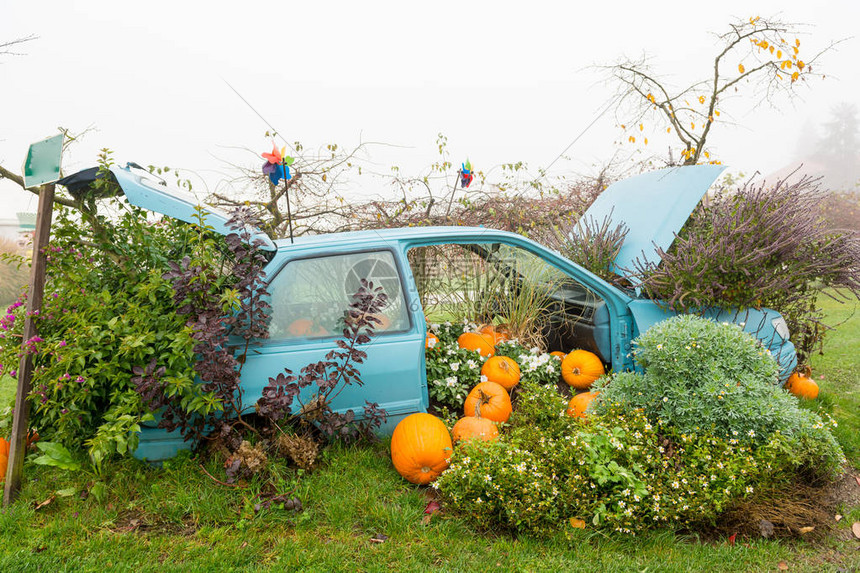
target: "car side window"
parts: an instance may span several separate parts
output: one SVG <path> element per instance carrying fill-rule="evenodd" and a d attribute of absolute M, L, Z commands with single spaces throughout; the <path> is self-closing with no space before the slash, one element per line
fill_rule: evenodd
<path fill-rule="evenodd" d="M 354 294 L 359 290 L 361 279 L 367 279 L 376 287 L 381 287 L 389 300 L 377 317 L 382 323 L 375 326 L 378 333 L 405 331 L 411 328 L 401 286 L 401 279 L 392 253 L 388 251 L 377 251 L 294 260 L 288 263 L 275 277 L 269 287 L 272 307 L 269 335 L 274 339 L 316 339 L 341 336 Z"/>

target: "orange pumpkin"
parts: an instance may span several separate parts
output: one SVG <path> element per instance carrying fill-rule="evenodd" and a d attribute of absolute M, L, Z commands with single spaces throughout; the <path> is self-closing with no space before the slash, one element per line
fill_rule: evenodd
<path fill-rule="evenodd" d="M 439 339 L 434 333 L 428 332 L 426 337 L 425 344 L 425 349 L 431 350 L 439 343 Z"/>
<path fill-rule="evenodd" d="M 320 326 L 316 325 L 312 320 L 303 318 L 293 321 L 288 327 L 288 332 L 293 336 L 324 336 L 329 334 L 327 330 Z"/>
<path fill-rule="evenodd" d="M 492 338 L 494 345 L 508 340 L 508 336 L 501 330 L 491 324 L 482 326 L 479 330 L 479 333 L 487 335 Z"/>
<path fill-rule="evenodd" d="M 490 441 L 498 439 L 499 433 L 497 426 L 492 421 L 482 417 L 470 416 L 462 417 L 452 428 L 452 436 L 454 443 L 476 439 L 483 441 Z"/>
<path fill-rule="evenodd" d="M 550 355 L 558 358 L 562 360 L 566 357 L 567 354 L 563 352 L 559 351 L 552 351 L 554 352 L 550 352 Z"/>
<path fill-rule="evenodd" d="M 489 381 L 497 383 L 509 391 L 518 384 L 521 374 L 518 364 L 511 358 L 504 356 L 493 356 L 484 363 L 481 369 L 481 375 L 486 376 Z"/>
<path fill-rule="evenodd" d="M 495 342 L 493 336 L 479 333 L 466 332 L 459 336 L 457 342 L 459 347 L 462 348 L 479 352 L 482 356 L 489 357 L 495 355 Z"/>
<path fill-rule="evenodd" d="M 379 323 L 371 323 L 371 325 L 376 332 L 388 330 L 391 325 L 391 319 L 386 315 L 377 313 L 369 315 L 379 320 Z"/>
<path fill-rule="evenodd" d="M 423 485 L 435 480 L 449 465 L 449 459 L 454 451 L 451 437 L 444 423 L 438 418 L 426 413 L 416 413 L 408 416 L 398 423 L 392 435 L 391 446 L 391 454 L 393 465 L 400 475 L 410 482 Z"/>
<path fill-rule="evenodd" d="M 816 399 L 819 393 L 819 388 L 816 382 L 807 375 L 801 372 L 794 372 L 789 378 L 784 387 L 792 394 L 801 398 L 808 399 Z"/>
<path fill-rule="evenodd" d="M 562 377 L 567 384 L 576 389 L 586 389 L 590 387 L 594 381 L 605 374 L 605 370 L 602 362 L 596 354 L 585 350 L 575 350 L 567 355 L 562 361 L 561 367 Z"/>
<path fill-rule="evenodd" d="M 512 412 L 512 405 L 507 390 L 498 383 L 487 381 L 478 384 L 471 390 L 465 401 L 464 408 L 464 416 L 482 417 L 497 422 L 507 422 Z"/>
<path fill-rule="evenodd" d="M 566 414 L 573 417 L 582 418 L 586 418 L 586 410 L 589 405 L 600 392 L 595 391 L 583 392 L 576 395 L 569 401 L 568 408 Z"/>
<path fill-rule="evenodd" d="M 0 437 L 0 483 L 4 482 L 7 470 L 8 463 L 8 459 L 10 444 L 4 438 Z"/>

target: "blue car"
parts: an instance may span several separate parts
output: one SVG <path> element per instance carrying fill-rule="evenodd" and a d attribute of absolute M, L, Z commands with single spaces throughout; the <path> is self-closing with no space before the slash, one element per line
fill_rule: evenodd
<path fill-rule="evenodd" d="M 273 307 L 268 338 L 259 340 L 248 355 L 242 374 L 245 404 L 254 405 L 271 377 L 289 367 L 294 371 L 321 358 L 336 346 L 344 313 L 362 277 L 382 286 L 389 298 L 378 333 L 366 347 L 367 358 L 360 371 L 365 386 L 346 388 L 332 403 L 333 410 L 362 412 L 366 400 L 377 403 L 389 413 L 388 429 L 409 414 L 428 410 L 429 402 L 425 364 L 426 312 L 446 309 L 443 294 L 458 286 L 451 278 L 460 266 L 478 263 L 515 279 L 513 285 L 540 285 L 553 308 L 545 328 L 548 345 L 560 349 L 583 348 L 593 351 L 614 371 L 634 369 L 630 341 L 673 313 L 657 302 L 638 295 L 635 288 L 623 290 L 608 283 L 553 250 L 518 234 L 479 227 L 415 227 L 328 234 L 273 241 L 258 233 L 271 257 L 265 269 Z M 716 166 L 693 166 L 664 169 L 623 180 L 606 189 L 584 216 L 600 220 L 611 212 L 612 220 L 630 229 L 615 263 L 617 269 L 631 268 L 634 258 L 657 261 L 656 247 L 668 250 L 676 234 L 723 168 Z M 779 362 L 783 381 L 794 371 L 798 360 L 783 316 L 771 309 L 708 309 L 700 313 L 715 320 L 739 324 L 762 343 Z M 197 200 L 177 190 L 171 190 L 139 170 L 114 166 L 111 170 L 132 204 L 192 223 Z M 154 427 L 143 428 L 135 456 L 152 461 L 165 459 L 190 446 L 179 434 Z M 209 208 L 206 222 L 218 232 L 227 233 L 226 214 Z M 464 298 L 482 296 L 471 287 L 465 287 Z M 434 290 L 433 279 L 447 288 Z M 446 254 L 446 258 L 427 258 L 431 254 Z"/>

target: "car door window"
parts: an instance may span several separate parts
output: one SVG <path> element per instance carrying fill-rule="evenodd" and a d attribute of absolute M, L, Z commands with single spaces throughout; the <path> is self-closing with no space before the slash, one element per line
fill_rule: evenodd
<path fill-rule="evenodd" d="M 367 279 L 376 287 L 381 287 L 388 298 L 387 304 L 376 317 L 382 322 L 375 327 L 378 334 L 406 331 L 410 328 L 409 316 L 405 305 L 401 279 L 392 253 L 388 251 L 378 251 L 300 259 L 289 262 L 275 277 L 269 287 L 272 307 L 269 335 L 274 339 L 315 339 L 341 336 L 354 294 L 359 290 L 361 279 Z"/>

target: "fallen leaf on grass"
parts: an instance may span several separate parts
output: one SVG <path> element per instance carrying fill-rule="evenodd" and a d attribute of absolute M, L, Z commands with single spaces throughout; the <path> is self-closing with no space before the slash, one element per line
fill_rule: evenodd
<path fill-rule="evenodd" d="M 857 481 L 858 486 L 860 486 L 860 476 L 854 476 L 855 478 L 856 483 Z"/>
<path fill-rule="evenodd" d="M 426 514 L 432 514 L 440 510 L 441 510 L 441 506 L 438 502 L 434 501 L 427 502 L 424 512 Z"/>
<path fill-rule="evenodd" d="M 729 536 L 728 540 L 729 544 L 733 546 L 735 544 L 735 540 L 737 535 L 737 533 L 733 533 L 733 534 Z"/>
<path fill-rule="evenodd" d="M 860 522 L 854 522 L 852 525 L 852 531 L 855 537 L 859 539 L 860 539 Z"/>
<path fill-rule="evenodd" d="M 34 508 L 34 511 L 38 511 L 40 509 L 45 507 L 50 504 L 55 500 L 56 496 L 53 495 L 48 498 L 42 502 L 37 504 Z"/>
<path fill-rule="evenodd" d="M 424 515 L 422 518 L 422 523 L 423 525 L 427 525 L 431 522 L 432 516 L 433 515 Z"/>
<path fill-rule="evenodd" d="M 781 570 L 787 570 L 788 568 L 788 564 L 784 561 L 780 561 L 778 564 L 778 569 Z"/>
<path fill-rule="evenodd" d="M 576 528 L 585 528 L 586 524 L 584 520 L 577 518 L 570 518 L 569 522 L 570 522 L 571 527 Z"/>
<path fill-rule="evenodd" d="M 811 532 L 816 528 L 813 526 L 806 526 L 808 527 L 803 527 L 799 528 L 799 533 L 804 534 L 806 534 Z"/>
<path fill-rule="evenodd" d="M 836 514 L 835 517 L 835 521 L 838 522 L 843 518 L 843 516 L 839 514 Z"/>
<path fill-rule="evenodd" d="M 383 534 L 375 534 L 370 540 L 371 543 L 376 543 L 380 544 L 384 542 L 390 538 L 387 535 Z"/>

